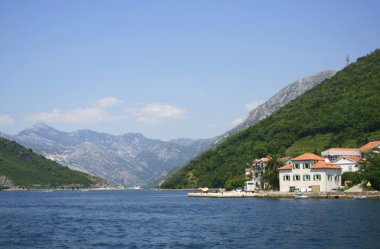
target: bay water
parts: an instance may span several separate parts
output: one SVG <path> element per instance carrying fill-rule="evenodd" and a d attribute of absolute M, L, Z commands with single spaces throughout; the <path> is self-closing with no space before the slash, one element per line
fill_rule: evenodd
<path fill-rule="evenodd" d="M 126 190 L 119 191 L 0 191 L 0 248 L 154 248 L 323 248 L 380 248 L 380 201 L 332 199 L 321 200 L 265 199 L 226 199 L 188 198 L 185 191 Z"/>

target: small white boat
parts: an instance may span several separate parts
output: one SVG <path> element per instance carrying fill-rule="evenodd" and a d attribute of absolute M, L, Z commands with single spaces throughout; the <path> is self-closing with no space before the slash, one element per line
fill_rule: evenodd
<path fill-rule="evenodd" d="M 293 197 L 296 199 L 307 199 L 310 197 L 306 195 L 297 195 Z"/>
<path fill-rule="evenodd" d="M 354 199 L 361 200 L 368 198 L 365 196 L 354 196 Z"/>

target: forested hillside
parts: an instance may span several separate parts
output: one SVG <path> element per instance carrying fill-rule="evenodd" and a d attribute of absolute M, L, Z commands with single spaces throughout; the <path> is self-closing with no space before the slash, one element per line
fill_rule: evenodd
<path fill-rule="evenodd" d="M 203 186 L 214 187 L 223 187 L 227 180 L 244 173 L 246 163 L 265 155 L 285 156 L 286 155 L 295 156 L 302 153 L 311 152 L 318 153 L 322 150 L 332 147 L 355 147 L 363 144 L 369 140 L 380 139 L 380 50 L 377 50 L 349 65 L 332 77 L 296 99 L 274 114 L 245 130 L 234 135 L 215 148 L 205 152 L 190 162 L 161 185 L 162 188 L 191 188 Z"/>
<path fill-rule="evenodd" d="M 72 170 L 67 167 L 62 166 L 53 161 L 47 159 L 20 145 L 15 142 L 2 138 L 0 138 L 0 176 L 10 179 L 14 186 L 29 188 L 50 188 L 63 187 L 70 188 L 91 187 L 105 184 L 105 181 L 99 178 L 80 172 Z"/>

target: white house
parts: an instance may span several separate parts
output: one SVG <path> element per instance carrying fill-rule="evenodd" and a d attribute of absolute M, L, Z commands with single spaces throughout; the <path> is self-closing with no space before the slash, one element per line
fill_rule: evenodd
<path fill-rule="evenodd" d="M 354 156 L 361 157 L 362 155 L 360 149 L 356 148 L 331 148 L 321 153 L 322 157 L 327 158 L 332 162 L 337 160 L 343 156 Z"/>
<path fill-rule="evenodd" d="M 261 180 L 261 177 L 265 171 L 266 166 L 268 162 L 273 159 L 272 158 L 268 156 L 260 159 L 255 159 L 252 164 L 251 168 L 247 168 L 245 169 L 247 181 L 245 183 L 245 187 L 247 191 L 254 191 L 258 189 L 263 188 Z"/>
<path fill-rule="evenodd" d="M 364 145 L 359 148 L 331 148 L 321 153 L 322 157 L 327 158 L 331 161 L 335 161 L 345 156 L 359 157 L 362 158 L 363 156 L 363 152 L 367 152 L 373 150 L 380 150 L 380 141 L 372 141 Z"/>
<path fill-rule="evenodd" d="M 297 190 L 303 191 L 326 192 L 339 188 L 341 185 L 341 167 L 325 162 L 325 159 L 312 153 L 307 153 L 292 159 L 290 164 L 283 166 L 278 169 L 279 170 L 280 192 L 287 192 Z"/>
<path fill-rule="evenodd" d="M 357 156 L 343 156 L 331 163 L 342 168 L 342 174 L 345 172 L 356 172 L 362 169 L 361 168 L 360 162 L 361 158 Z"/>

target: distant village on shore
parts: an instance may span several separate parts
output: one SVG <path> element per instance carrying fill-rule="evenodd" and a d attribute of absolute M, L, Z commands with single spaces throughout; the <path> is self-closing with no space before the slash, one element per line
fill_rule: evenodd
<path fill-rule="evenodd" d="M 307 153 L 294 158 L 281 158 L 280 160 L 286 163 L 284 166 L 278 168 L 279 174 L 279 188 L 280 192 L 327 192 L 341 189 L 343 185 L 346 187 L 351 186 L 352 182 L 348 181 L 342 183 L 342 174 L 346 172 L 361 172 L 365 158 L 365 153 L 372 151 L 379 152 L 380 148 L 380 141 L 372 141 L 359 148 L 331 148 L 322 152 L 321 156 L 311 153 Z M 258 159 L 255 159 L 250 167 L 245 169 L 245 173 L 247 180 L 245 183 L 245 190 L 251 192 L 268 188 L 268 183 L 262 180 L 262 176 L 266 169 L 268 162 L 273 159 L 269 156 Z"/>

